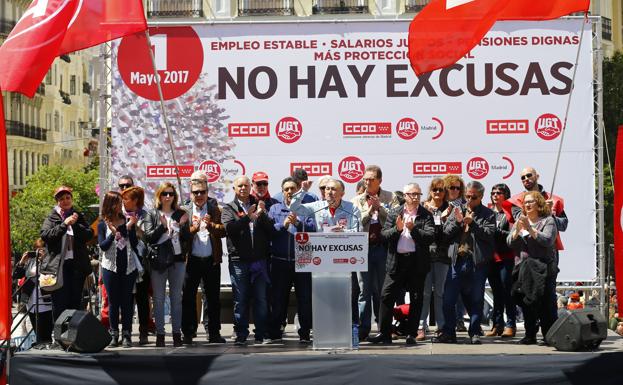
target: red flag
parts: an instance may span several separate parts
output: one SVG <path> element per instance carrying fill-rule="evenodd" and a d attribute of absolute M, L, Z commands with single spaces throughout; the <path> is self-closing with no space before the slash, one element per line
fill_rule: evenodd
<path fill-rule="evenodd" d="M 623 313 L 623 221 L 623 217 L 622 213 L 623 207 L 623 124 L 618 129 L 618 136 L 616 150 L 614 184 L 615 189 L 614 200 L 614 219 L 613 223 L 614 235 L 614 257 L 615 279 L 617 291 L 617 295 L 619 314 Z"/>
<path fill-rule="evenodd" d="M 6 91 L 19 92 L 31 98 L 56 57 L 66 53 L 86 48 L 120 37 L 146 30 L 147 26 L 141 0 L 35 0 L 24 14 L 0 49 L 0 86 Z"/>
<path fill-rule="evenodd" d="M 143 4 L 141 0 L 109 0 L 105 1 L 91 0 L 80 0 L 81 6 L 71 22 L 60 50 L 60 55 L 90 47 L 118 38 L 147 30 L 147 24 L 144 14 Z"/>
<path fill-rule="evenodd" d="M 541 20 L 557 18 L 574 12 L 587 11 L 590 4 L 590 0 L 552 0 L 548 1 L 520 0 L 433 0 L 411 22 L 409 30 L 409 58 L 413 69 L 418 75 L 449 66 L 455 63 L 477 45 L 497 20 Z"/>
<path fill-rule="evenodd" d="M 11 264 L 11 256 L 9 214 L 9 186 L 7 153 L 7 141 L 4 116 L 3 111 L 2 99 L 0 96 L 0 340 L 9 340 L 11 337 L 10 333 L 11 327 L 12 286 L 11 277 L 12 273 Z"/>
<path fill-rule="evenodd" d="M 0 48 L 0 88 L 6 91 L 20 92 L 25 95 L 32 98 L 55 58 L 57 56 L 65 35 L 67 27 L 77 8 L 78 0 L 35 0 L 23 15 Z"/>

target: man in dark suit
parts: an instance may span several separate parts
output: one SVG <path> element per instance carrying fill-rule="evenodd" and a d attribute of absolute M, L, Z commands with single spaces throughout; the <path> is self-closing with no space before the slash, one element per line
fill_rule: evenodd
<path fill-rule="evenodd" d="M 422 195 L 421 188 L 415 182 L 404 186 L 405 204 L 390 211 L 381 233 L 382 237 L 388 244 L 387 269 L 381 294 L 379 334 L 367 340 L 372 343 L 392 343 L 391 328 L 393 305 L 403 289 L 409 290 L 410 299 L 406 344 L 411 345 L 417 344 L 415 338 L 421 313 L 424 284 L 425 279 L 430 267 L 430 260 L 429 245 L 434 241 L 434 222 L 431 213 L 419 204 Z"/>

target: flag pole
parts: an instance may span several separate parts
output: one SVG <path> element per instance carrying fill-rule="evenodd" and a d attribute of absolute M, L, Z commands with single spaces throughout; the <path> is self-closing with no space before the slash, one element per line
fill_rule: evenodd
<path fill-rule="evenodd" d="M 554 190 L 557 177 L 558 169 L 565 135 L 572 97 L 575 86 L 575 82 L 576 76 L 580 55 L 583 38 L 584 34 L 585 27 L 588 22 L 587 12 L 582 20 L 582 27 L 575 61 L 574 70 L 572 76 L 571 89 L 568 97 L 562 131 L 558 149 L 557 154 L 552 183 L 550 191 L 550 196 L 554 196 Z"/>
<path fill-rule="evenodd" d="M 11 265 L 10 223 L 9 198 L 8 158 L 7 140 L 3 104 L 3 98 L 0 91 L 0 213 L 0 255 L 0 338 L 3 342 L 1 348 L 6 350 L 4 370 L 0 375 L 0 383 L 6 385 L 11 354 L 10 343 L 12 314 L 11 316 L 12 297 L 11 276 L 12 272 Z"/>
<path fill-rule="evenodd" d="M 169 141 L 170 149 L 175 172 L 177 179 L 179 190 L 179 195 L 181 198 L 182 192 L 182 186 L 181 179 L 179 173 L 177 161 L 175 155 L 175 149 L 173 143 L 173 138 L 167 117 L 161 83 L 161 80 L 156 67 L 155 59 L 153 51 L 150 37 L 148 29 L 144 31 L 145 33 L 149 53 L 152 64 L 153 69 L 155 76 L 155 83 L 156 83 L 159 96 L 160 105 L 162 113 L 162 116 L 166 130 Z"/>

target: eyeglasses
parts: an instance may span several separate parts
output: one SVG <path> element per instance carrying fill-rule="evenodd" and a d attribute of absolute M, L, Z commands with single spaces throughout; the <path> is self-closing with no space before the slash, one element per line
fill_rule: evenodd
<path fill-rule="evenodd" d="M 420 198 L 422 194 L 423 193 L 415 192 L 411 192 L 409 193 L 408 193 L 403 194 L 412 198 Z"/>
<path fill-rule="evenodd" d="M 494 195 L 504 195 L 504 193 L 499 191 L 492 191 L 491 193 L 492 197 Z"/>
<path fill-rule="evenodd" d="M 521 179 L 522 181 L 527 179 L 533 177 L 533 174 L 532 173 L 528 173 L 526 174 L 521 176 Z"/>
<path fill-rule="evenodd" d="M 526 201 L 522 202 L 525 204 L 523 205 L 534 204 L 537 202 L 533 200 L 529 200 L 531 201 Z"/>
<path fill-rule="evenodd" d="M 465 198 L 468 200 L 475 200 L 479 199 L 479 196 L 477 195 L 465 195 Z"/>
<path fill-rule="evenodd" d="M 176 193 L 172 191 L 166 191 L 161 193 L 161 196 L 166 197 L 175 197 L 176 195 Z"/>
<path fill-rule="evenodd" d="M 200 196 L 206 194 L 207 192 L 207 190 L 198 190 L 194 191 L 191 191 L 192 194 L 196 196 Z"/>
<path fill-rule="evenodd" d="M 124 190 L 133 186 L 132 184 L 120 184 L 118 185 L 119 189 Z"/>
<path fill-rule="evenodd" d="M 326 189 L 326 186 L 319 186 L 319 188 L 322 192 L 323 191 Z"/>
<path fill-rule="evenodd" d="M 255 185 L 258 186 L 268 186 L 268 182 L 264 181 L 258 181 L 260 182 L 255 182 Z"/>
<path fill-rule="evenodd" d="M 447 188 L 450 190 L 459 191 L 461 189 L 460 186 L 451 186 Z"/>
<path fill-rule="evenodd" d="M 241 184 L 236 186 L 237 188 L 248 187 L 246 188 L 250 187 L 246 184 Z"/>
<path fill-rule="evenodd" d="M 443 192 L 446 190 L 443 188 L 434 188 L 433 187 L 432 192 L 437 193 Z"/>

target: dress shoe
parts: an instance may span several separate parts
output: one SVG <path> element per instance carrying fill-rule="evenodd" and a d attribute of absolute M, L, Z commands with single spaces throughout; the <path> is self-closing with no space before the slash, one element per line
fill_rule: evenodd
<path fill-rule="evenodd" d="M 457 343 L 456 336 L 452 336 L 447 334 L 441 333 L 438 337 L 434 337 L 432 340 L 433 343 Z"/>
<path fill-rule="evenodd" d="M 516 333 L 516 327 L 505 327 L 503 332 L 501 335 L 501 337 L 506 338 L 511 338 L 515 337 Z"/>
<path fill-rule="evenodd" d="M 391 344 L 392 342 L 391 336 L 386 335 L 382 333 L 380 333 L 376 335 L 377 336 L 367 338 L 367 341 L 374 344 Z"/>
<path fill-rule="evenodd" d="M 456 330 L 458 332 L 466 332 L 468 331 L 466 327 L 464 322 L 462 321 L 457 323 Z"/>
<path fill-rule="evenodd" d="M 146 332 L 140 332 L 139 335 L 139 342 L 138 340 L 139 345 L 145 345 L 149 343 L 148 337 L 148 333 Z"/>
<path fill-rule="evenodd" d="M 235 339 L 234 345 L 237 346 L 246 346 L 247 344 L 246 337 L 238 336 Z"/>
<path fill-rule="evenodd" d="M 193 339 L 192 335 L 190 335 L 184 334 L 183 339 L 183 341 L 182 341 L 184 345 L 192 345 L 193 341 Z"/>
<path fill-rule="evenodd" d="M 131 332 L 129 331 L 123 331 L 122 336 L 122 346 L 125 348 L 131 348 L 132 346 L 131 336 Z"/>
<path fill-rule="evenodd" d="M 156 347 L 165 347 L 165 335 L 163 334 L 156 334 Z"/>
<path fill-rule="evenodd" d="M 406 345 L 409 346 L 413 346 L 417 344 L 416 340 L 418 339 L 410 335 L 409 334 L 406 338 Z"/>
<path fill-rule="evenodd" d="M 117 330 L 112 330 L 111 328 L 110 333 L 111 337 L 112 337 L 111 341 L 108 346 L 111 347 L 117 347 L 120 345 L 119 340 L 119 331 Z"/>
<path fill-rule="evenodd" d="M 526 336 L 524 337 L 518 341 L 517 340 L 517 344 L 526 345 L 533 345 L 537 344 L 537 341 L 535 337 L 532 337 Z"/>
<path fill-rule="evenodd" d="M 208 338 L 208 342 L 212 344 L 225 344 L 226 342 L 225 338 L 223 338 L 220 334 L 216 334 L 214 335 L 210 335 Z"/>
<path fill-rule="evenodd" d="M 484 335 L 486 337 L 492 337 L 501 336 L 503 333 L 504 329 L 503 327 L 498 325 L 494 325 L 491 330 L 486 332 Z"/>
<path fill-rule="evenodd" d="M 424 330 L 423 329 L 419 329 L 417 333 L 416 340 L 417 341 L 425 341 L 426 339 L 426 334 Z"/>

